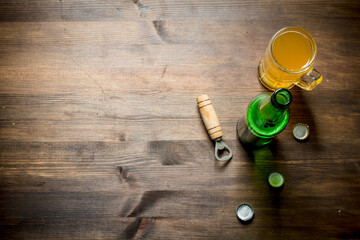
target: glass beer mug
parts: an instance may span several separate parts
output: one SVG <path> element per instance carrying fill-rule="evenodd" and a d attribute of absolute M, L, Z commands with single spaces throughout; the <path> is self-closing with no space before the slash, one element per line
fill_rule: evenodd
<path fill-rule="evenodd" d="M 316 43 L 312 36 L 305 30 L 297 27 L 285 27 L 277 32 L 271 39 L 264 56 L 258 66 L 258 80 L 267 88 L 273 91 L 279 88 L 285 88 L 289 89 L 296 85 L 306 90 L 313 90 L 322 80 L 322 75 L 315 69 L 312 66 L 316 57 L 317 49 Z"/>

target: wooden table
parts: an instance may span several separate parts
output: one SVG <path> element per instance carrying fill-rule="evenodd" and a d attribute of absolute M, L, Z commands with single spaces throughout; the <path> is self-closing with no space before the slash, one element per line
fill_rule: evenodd
<path fill-rule="evenodd" d="M 360 80 L 360 14 L 360 1 L 325 0 L 299 1 L 251 1 L 229 0 L 222 1 L 130 0 L 83 1 L 71 0 L 15 0 L 0 2 L 0 196 L 1 239 L 126 239 L 133 238 L 158 239 L 360 239 Z M 257 66 L 272 35 L 284 26 L 297 26 L 307 29 L 318 42 L 318 55 L 315 66 L 325 76 L 323 81 L 313 92 L 292 88 L 294 99 L 291 109 L 291 120 L 285 131 L 268 147 L 248 153 L 237 140 L 235 126 L 251 99 L 267 90 L 257 81 Z M 218 164 L 214 157 L 214 147 L 205 130 L 196 106 L 196 97 L 204 93 L 209 94 L 223 128 L 224 139 L 235 155 L 229 164 Z M 242 202 L 251 203 L 256 213 L 252 223 L 244 226 L 236 219 L 235 208 Z M 267 177 L 273 170 L 284 174 L 286 183 L 281 195 L 272 194 L 267 184 Z M 292 136 L 292 127 L 299 122 L 307 123 L 311 130 L 309 141 L 298 143 Z"/>

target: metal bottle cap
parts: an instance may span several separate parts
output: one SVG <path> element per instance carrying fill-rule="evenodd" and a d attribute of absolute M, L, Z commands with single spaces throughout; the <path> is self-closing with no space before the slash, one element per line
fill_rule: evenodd
<path fill-rule="evenodd" d="M 274 172 L 270 174 L 268 178 L 268 181 L 271 187 L 278 189 L 282 188 L 284 184 L 284 178 L 281 174 L 277 172 Z"/>
<path fill-rule="evenodd" d="M 252 207 L 248 204 L 246 203 L 242 203 L 237 207 L 236 214 L 239 220 L 243 223 L 247 223 L 251 221 L 253 219 L 254 215 L 254 211 Z"/>
<path fill-rule="evenodd" d="M 310 131 L 309 130 L 309 126 L 307 124 L 301 123 L 299 123 L 295 125 L 293 129 L 293 134 L 296 139 L 302 141 L 306 140 L 309 136 Z"/>

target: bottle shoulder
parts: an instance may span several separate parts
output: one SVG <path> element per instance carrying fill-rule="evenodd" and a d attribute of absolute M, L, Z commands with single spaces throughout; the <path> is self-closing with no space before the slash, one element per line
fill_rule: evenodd
<path fill-rule="evenodd" d="M 271 113 L 269 116 L 265 114 L 260 112 L 260 105 L 265 101 L 269 100 L 270 95 L 265 93 L 258 96 L 254 98 L 252 102 L 249 105 L 247 111 L 247 124 L 250 130 L 257 136 L 262 137 L 270 138 L 275 136 L 283 130 L 284 130 L 289 120 L 289 109 L 281 110 L 280 117 L 278 115 L 276 120 L 272 119 Z"/>

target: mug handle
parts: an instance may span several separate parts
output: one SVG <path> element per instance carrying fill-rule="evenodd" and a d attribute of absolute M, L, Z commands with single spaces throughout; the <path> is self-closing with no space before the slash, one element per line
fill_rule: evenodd
<path fill-rule="evenodd" d="M 317 85 L 321 83 L 323 77 L 322 76 L 316 69 L 312 68 L 294 83 L 296 85 L 306 90 L 313 90 Z"/>

